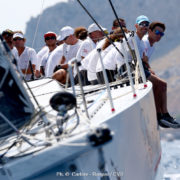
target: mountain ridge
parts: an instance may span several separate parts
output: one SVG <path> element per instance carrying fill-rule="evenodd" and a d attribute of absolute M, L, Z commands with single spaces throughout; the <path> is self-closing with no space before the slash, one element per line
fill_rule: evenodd
<path fill-rule="evenodd" d="M 158 57 L 165 54 L 180 44 L 179 40 L 180 38 L 180 33 L 179 29 L 180 25 L 180 14 L 179 10 L 180 0 L 174 0 L 173 1 L 167 0 L 157 0 L 159 1 L 151 0 L 147 1 L 139 0 L 134 1 L 132 0 L 127 1 L 125 0 L 112 0 L 118 16 L 125 19 L 128 29 L 133 30 L 136 28 L 134 26 L 136 17 L 142 14 L 147 15 L 152 22 L 157 20 L 165 23 L 167 28 L 165 32 L 165 35 L 159 44 L 157 50 L 154 54 L 152 58 Z M 32 17 L 27 23 L 26 30 L 25 34 L 27 38 L 27 45 L 31 46 L 35 32 L 39 17 L 41 17 L 37 34 L 34 45 L 34 47 L 38 52 L 44 44 L 43 35 L 48 31 L 53 31 L 59 34 L 59 30 L 64 26 L 69 25 L 73 27 L 82 26 L 88 27 L 93 22 L 76 0 L 70 0 L 67 2 L 61 2 L 44 10 L 40 15 L 36 17 Z M 105 27 L 110 31 L 111 29 L 112 23 L 115 17 L 108 1 L 102 0 L 80 0 L 97 21 L 100 24 Z"/>

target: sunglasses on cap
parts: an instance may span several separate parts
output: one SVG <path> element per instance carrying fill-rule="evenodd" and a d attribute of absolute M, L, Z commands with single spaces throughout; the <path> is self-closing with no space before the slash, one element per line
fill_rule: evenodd
<path fill-rule="evenodd" d="M 162 36 L 160 37 L 164 36 L 164 32 L 160 32 L 159 30 L 155 30 L 155 34 L 158 35 Z"/>
<path fill-rule="evenodd" d="M 9 33 L 4 33 L 3 36 L 7 38 L 10 37 L 12 37 L 14 35 Z"/>
<path fill-rule="evenodd" d="M 48 36 L 50 37 L 46 37 L 45 40 L 51 40 L 49 39 L 55 40 L 57 38 L 54 36 Z"/>
<path fill-rule="evenodd" d="M 19 41 L 24 39 L 20 38 L 14 38 L 13 41 L 15 41 L 19 40 Z"/>
<path fill-rule="evenodd" d="M 149 26 L 149 22 L 142 22 L 138 25 L 141 27 L 148 27 Z"/>

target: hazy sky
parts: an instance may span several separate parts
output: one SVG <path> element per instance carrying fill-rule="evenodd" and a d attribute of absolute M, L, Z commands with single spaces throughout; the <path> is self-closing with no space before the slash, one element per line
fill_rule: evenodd
<path fill-rule="evenodd" d="M 38 15 L 42 10 L 42 4 L 45 4 L 43 5 L 43 9 L 44 9 L 55 4 L 59 2 L 66 1 L 68 0 L 0 0 L 0 8 L 1 6 L 0 15 L 0 32 L 1 32 L 6 29 L 10 29 L 14 31 L 17 30 L 23 30 L 21 31 L 25 32 L 26 23 L 30 18 L 32 16 L 34 17 Z"/>

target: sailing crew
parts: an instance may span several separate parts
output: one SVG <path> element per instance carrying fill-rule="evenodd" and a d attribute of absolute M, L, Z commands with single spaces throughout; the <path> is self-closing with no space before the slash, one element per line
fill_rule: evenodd
<path fill-rule="evenodd" d="M 88 37 L 82 43 L 77 53 L 77 57 L 76 55 L 77 60 L 82 62 L 87 55 L 94 49 L 96 48 L 96 43 L 102 40 L 103 36 L 104 36 L 102 32 L 99 28 L 95 23 L 92 23 L 88 28 Z M 89 59 L 82 63 L 86 63 L 81 66 L 80 67 L 80 73 L 82 80 L 82 84 L 84 85 L 88 85 L 90 84 L 87 78 L 87 71 L 85 67 L 83 65 L 84 65 L 90 63 L 89 60 Z M 91 84 L 97 84 L 97 80 L 91 79 L 90 78 Z M 102 27 L 101 27 L 104 31 L 106 29 Z"/>
<path fill-rule="evenodd" d="M 117 72 L 117 66 L 119 66 L 122 64 L 124 64 L 124 60 L 123 58 L 110 42 L 107 37 L 102 46 L 102 51 L 101 55 L 103 59 L 104 68 L 105 68 L 109 82 L 111 82 L 115 81 L 115 75 Z M 114 30 L 113 34 L 110 34 L 109 37 L 114 43 L 118 49 L 122 52 L 122 49 L 120 41 L 123 39 L 123 34 L 121 29 L 120 28 L 116 28 L 118 29 Z M 100 60 L 97 61 L 96 72 L 99 84 L 104 84 L 103 71 L 102 66 Z M 125 28 L 123 28 L 124 32 L 128 34 L 128 30 Z"/>
<path fill-rule="evenodd" d="M 22 32 L 16 32 L 13 36 L 13 42 L 17 50 L 15 53 L 15 58 L 17 59 L 19 68 L 21 69 L 22 73 L 23 74 L 26 81 L 33 80 L 35 79 L 35 69 L 37 61 L 37 58 L 36 51 L 32 48 L 25 46 L 26 39 L 25 38 Z"/>
<path fill-rule="evenodd" d="M 169 113 L 167 107 L 167 83 L 163 80 L 157 76 L 151 68 L 149 62 L 149 60 L 151 56 L 154 51 L 154 45 L 157 41 L 158 43 L 164 35 L 164 32 L 166 28 L 164 23 L 158 22 L 152 22 L 149 27 L 148 32 L 148 34 L 144 36 L 142 40 L 144 43 L 145 48 L 144 52 L 145 54 L 145 58 L 143 58 L 144 67 L 146 71 L 150 74 L 147 78 L 148 80 L 152 82 L 156 108 L 157 114 L 157 118 L 159 125 L 165 128 L 172 127 L 172 128 L 176 128 L 180 127 L 180 125 Z"/>
<path fill-rule="evenodd" d="M 62 47 L 59 47 L 62 53 L 60 59 L 59 63 L 60 69 L 55 72 L 54 73 L 52 76 L 53 79 L 55 79 L 60 82 L 64 84 L 65 84 L 66 80 L 67 69 L 68 67 L 68 62 L 72 59 L 76 57 L 77 53 L 78 50 L 82 42 L 81 40 L 77 39 L 75 35 L 74 34 L 74 30 L 73 28 L 69 26 L 64 26 L 60 31 L 60 37 L 64 42 L 65 43 L 60 46 Z"/>
<path fill-rule="evenodd" d="M 165 127 L 169 127 L 178 128 L 180 125 L 176 122 L 174 118 L 169 115 L 167 108 L 167 83 L 163 80 L 161 79 L 157 76 L 155 74 L 150 68 L 149 64 L 148 53 L 150 54 L 150 50 L 148 52 L 147 48 L 147 45 L 146 48 L 143 41 L 141 41 L 146 33 L 150 31 L 151 37 L 152 38 L 155 38 L 152 36 L 153 32 L 154 34 L 156 29 L 157 30 L 162 33 L 164 33 L 165 29 L 165 24 L 163 27 L 163 25 L 158 27 L 158 25 L 154 30 L 153 25 L 151 25 L 151 29 L 149 29 L 149 20 L 146 16 L 142 15 L 138 17 L 137 17 L 135 26 L 136 28 L 136 33 L 139 38 L 140 41 L 138 41 L 138 50 L 139 48 L 141 58 L 142 58 L 144 70 L 147 80 L 151 81 L 151 82 L 153 85 L 153 90 L 156 108 L 157 115 L 157 119 L 160 126 Z M 156 39 L 156 38 L 154 39 L 158 41 L 161 39 Z M 158 33 L 158 36 L 160 36 L 160 33 Z M 154 41 L 153 45 L 155 43 Z"/>
<path fill-rule="evenodd" d="M 64 40 L 63 40 L 61 35 L 61 31 L 60 29 L 60 34 L 57 38 L 59 46 L 54 50 L 50 56 L 48 61 L 47 64 L 46 77 L 52 77 L 52 76 L 54 72 L 55 71 L 59 69 L 56 67 L 59 67 L 60 60 L 63 55 L 63 46 Z M 77 39 L 82 39 L 80 40 L 86 39 L 87 35 L 87 31 L 85 27 L 79 27 L 75 28 L 75 29 L 74 33 Z M 68 31 L 68 28 L 65 29 Z"/>

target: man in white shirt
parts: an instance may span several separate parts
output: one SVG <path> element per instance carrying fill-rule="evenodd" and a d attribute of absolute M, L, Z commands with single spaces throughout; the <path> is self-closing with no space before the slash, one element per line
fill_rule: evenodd
<path fill-rule="evenodd" d="M 48 51 L 44 54 L 41 60 L 41 62 L 40 71 L 43 76 L 46 76 L 47 72 L 47 67 L 46 65 L 48 61 L 50 55 L 56 48 L 57 47 L 56 42 L 56 33 L 52 32 L 48 31 L 50 32 L 48 32 L 44 34 L 44 38 L 47 48 L 48 46 Z"/>
<path fill-rule="evenodd" d="M 154 45 L 155 43 L 160 41 L 163 36 L 164 36 L 165 26 L 163 23 L 159 22 L 152 22 L 149 27 L 148 34 L 145 35 L 142 40 L 144 44 L 145 48 L 145 53 L 148 58 L 149 61 L 150 59 L 150 58 L 154 51 L 155 50 Z M 148 61 L 147 63 L 149 63 Z"/>
<path fill-rule="evenodd" d="M 66 80 L 66 77 L 68 65 L 69 60 L 70 60 L 76 57 L 77 53 L 78 50 L 80 46 L 82 41 L 76 38 L 74 34 L 74 30 L 73 28 L 69 26 L 66 26 L 62 28 L 60 32 L 60 39 L 64 41 L 64 44 L 62 46 L 62 56 L 60 60 L 60 68 L 62 69 L 57 70 L 52 76 L 52 78 L 57 80 L 62 83 L 65 84 Z"/>
<path fill-rule="evenodd" d="M 146 57 L 144 53 L 143 53 L 145 48 L 144 46 L 144 42 L 143 44 L 142 39 L 147 32 L 148 32 L 149 24 L 150 21 L 149 21 L 148 17 L 147 17 L 143 15 L 137 17 L 135 25 L 136 31 L 135 35 L 134 35 L 137 45 L 141 59 L 147 58 Z M 128 61 L 130 65 L 131 70 L 135 69 L 134 68 L 134 64 L 132 64 L 133 59 L 132 54 L 134 52 L 134 46 L 132 38 L 128 32 L 126 32 L 126 36 L 128 40 L 128 42 L 131 48 L 132 52 L 132 53 L 131 53 L 129 48 L 125 42 L 125 38 L 123 41 L 123 43 L 122 43 L 127 54 Z M 122 77 L 124 77 L 124 75 L 127 75 L 127 69 L 124 61 L 121 61 L 118 66 L 118 74 Z M 147 78 L 150 74 L 147 70 L 147 72 L 145 71 L 146 76 Z M 121 58 L 121 56 L 118 52 L 117 57 Z"/>
<path fill-rule="evenodd" d="M 160 126 L 167 128 L 167 127 L 178 128 L 180 127 L 180 125 L 173 117 L 172 118 L 168 112 L 167 105 L 167 83 L 156 75 L 152 70 L 149 64 L 149 59 L 151 56 L 154 50 L 154 43 L 160 41 L 160 39 L 164 36 L 164 32 L 166 28 L 164 24 L 160 22 L 152 22 L 149 27 L 148 34 L 148 35 L 143 38 L 144 46 L 145 44 L 145 49 L 144 51 L 146 55 L 146 58 L 144 59 L 143 60 L 145 70 L 150 72 L 150 76 L 147 78 L 152 82 L 153 86 L 153 90 L 155 99 L 157 114 L 157 118 Z"/>
<path fill-rule="evenodd" d="M 143 15 L 137 17 L 135 26 L 136 28 L 136 35 L 135 33 L 136 40 L 140 55 L 141 58 L 143 58 L 144 46 L 143 42 L 141 41 L 145 34 L 148 32 L 149 26 L 150 21 L 149 21 L 148 17 L 147 17 Z"/>
<path fill-rule="evenodd" d="M 60 45 L 53 51 L 49 57 L 49 58 L 46 65 L 46 77 L 52 77 L 54 73 L 54 70 L 57 65 L 59 65 L 61 57 L 63 56 L 63 44 Z"/>
<path fill-rule="evenodd" d="M 18 62 L 18 65 L 22 72 L 24 76 L 25 80 L 34 80 L 35 76 L 34 75 L 35 68 L 37 61 L 37 56 L 35 50 L 32 48 L 25 46 L 25 43 L 26 41 L 23 34 L 18 32 L 13 35 L 13 41 L 15 46 L 17 50 L 17 53 L 16 51 L 15 56 Z"/>
<path fill-rule="evenodd" d="M 92 50 L 96 48 L 96 43 L 103 38 L 103 34 L 99 28 L 94 22 L 93 24 L 91 24 L 88 28 L 88 35 L 87 39 L 83 41 L 77 53 L 77 55 L 76 57 L 78 61 L 83 61 L 83 60 Z M 82 80 L 82 84 L 85 85 L 89 85 L 89 83 L 87 79 L 87 72 L 86 68 L 82 66 L 80 66 L 80 72 Z M 97 81 L 92 81 L 91 84 L 97 84 Z M 103 26 L 102 29 L 104 29 Z"/>

